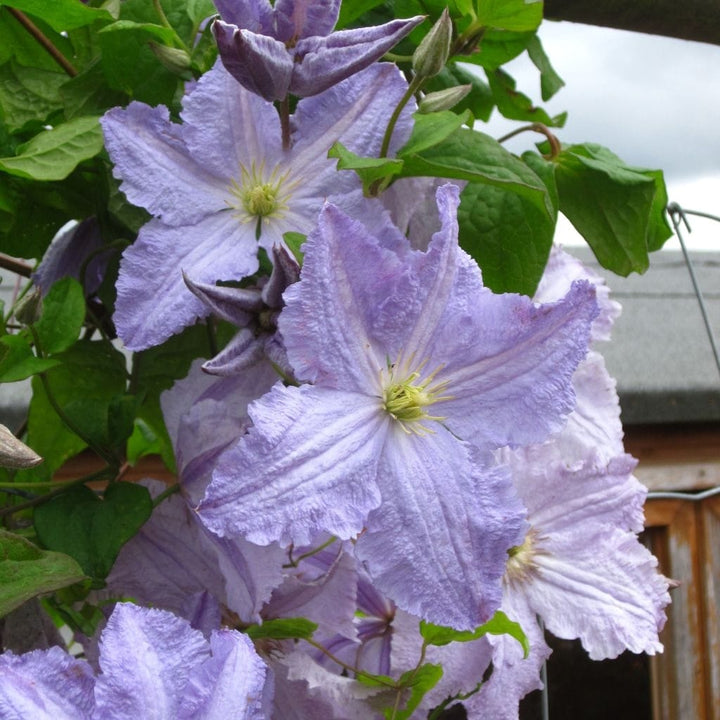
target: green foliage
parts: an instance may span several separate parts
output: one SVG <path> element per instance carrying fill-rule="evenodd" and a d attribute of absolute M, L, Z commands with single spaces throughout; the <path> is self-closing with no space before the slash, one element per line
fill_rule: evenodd
<path fill-rule="evenodd" d="M 73 278 L 67 277 L 55 282 L 43 299 L 42 306 L 42 314 L 35 327 L 43 353 L 48 354 L 57 353 L 67 349 L 74 344 L 78 337 L 84 322 L 86 310 L 83 289 L 79 282 Z"/>
<path fill-rule="evenodd" d="M 33 353 L 30 339 L 27 334 L 19 334 L 13 335 L 7 334 L 0 337 L 0 382 L 14 382 L 28 378 L 38 373 L 43 372 L 59 365 L 59 360 L 39 358 Z"/>
<path fill-rule="evenodd" d="M 484 283 L 495 292 L 514 292 L 533 296 L 544 270 L 552 244 L 557 216 L 558 198 L 554 180 L 554 165 L 545 162 L 537 155 L 526 153 L 523 158 L 545 183 L 553 210 L 550 215 L 522 196 L 488 185 L 476 183 L 470 184 L 463 190 L 458 215 L 460 244 L 478 263 L 482 270 Z"/>
<path fill-rule="evenodd" d="M 112 483 L 106 489 L 101 500 L 94 492 L 84 485 L 72 487 L 52 498 L 35 510 L 34 523 L 38 538 L 46 548 L 67 554 L 75 559 L 85 574 L 92 578 L 95 586 L 101 587 L 122 546 L 133 537 L 150 516 L 152 509 L 152 500 L 146 488 L 128 483 Z"/>
<path fill-rule="evenodd" d="M 266 620 L 261 624 L 252 625 L 245 629 L 245 631 L 251 639 L 255 640 L 263 638 L 279 640 L 292 639 L 311 639 L 318 625 L 305 618 L 279 618 Z"/>
<path fill-rule="evenodd" d="M 557 160 L 556 180 L 560 198 L 560 209 L 589 244 L 602 266 L 624 277 L 631 272 L 644 272 L 649 266 L 648 252 L 659 248 L 672 233 L 663 212 L 667 198 L 662 173 L 629 167 L 610 151 L 598 145 L 588 143 L 564 148 Z"/>
<path fill-rule="evenodd" d="M 501 611 L 496 611 L 492 618 L 473 631 L 459 631 L 449 627 L 435 625 L 424 621 L 420 621 L 420 633 L 427 645 L 443 646 L 453 642 L 469 642 L 480 638 L 487 634 L 500 635 L 506 634 L 517 640 L 523 648 L 524 656 L 528 655 L 530 648 L 527 638 L 519 624 L 511 620 Z"/>
<path fill-rule="evenodd" d="M 82 580 L 85 576 L 80 566 L 72 557 L 58 552 L 44 551 L 23 537 L 0 529 L 0 618 L 28 600 L 39 595 L 57 590 Z"/>

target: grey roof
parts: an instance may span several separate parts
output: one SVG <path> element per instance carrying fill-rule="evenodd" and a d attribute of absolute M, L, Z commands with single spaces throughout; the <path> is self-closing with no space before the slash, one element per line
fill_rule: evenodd
<path fill-rule="evenodd" d="M 612 291 L 612 296 L 623 305 L 623 313 L 616 323 L 612 341 L 599 346 L 611 373 L 617 380 L 625 424 L 720 421 L 720 374 L 716 366 L 686 265 L 680 252 L 662 252 L 653 254 L 650 269 L 644 274 L 622 278 L 603 270 L 587 247 L 567 249 L 605 278 Z M 715 334 L 716 343 L 720 344 L 720 253 L 692 253 L 691 257 Z M 0 421 L 12 428 L 19 424 L 28 393 L 28 383 L 0 384 Z M 3 271 L 3 281 L 0 285 L 0 299 L 10 302 L 14 281 Z"/>
<path fill-rule="evenodd" d="M 617 379 L 624 424 L 720 421 L 720 372 L 716 365 L 700 309 L 682 253 L 667 251 L 653 254 L 649 271 L 642 275 L 636 274 L 623 278 L 603 270 L 587 248 L 569 248 L 568 250 L 605 278 L 614 298 L 622 304 L 623 311 L 614 328 L 612 341 L 598 347 L 605 357 L 610 372 Z M 716 345 L 720 345 L 720 252 L 694 253 L 690 256 L 714 334 Z"/>

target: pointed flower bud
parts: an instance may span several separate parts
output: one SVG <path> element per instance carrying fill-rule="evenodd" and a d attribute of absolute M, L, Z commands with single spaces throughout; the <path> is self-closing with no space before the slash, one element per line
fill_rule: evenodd
<path fill-rule="evenodd" d="M 24 325 L 31 325 L 39 319 L 42 312 L 42 297 L 40 288 L 36 286 L 21 299 L 16 306 L 14 314 L 18 322 Z"/>
<path fill-rule="evenodd" d="M 449 109 L 453 107 L 465 97 L 472 89 L 472 84 L 466 84 L 453 87 L 430 93 L 423 97 L 420 102 L 418 108 L 419 112 L 425 114 Z"/>
<path fill-rule="evenodd" d="M 32 467 L 42 462 L 42 458 L 30 448 L 15 437 L 13 433 L 5 426 L 0 423 L 0 467 L 15 469 L 23 469 Z"/>
<path fill-rule="evenodd" d="M 417 48 L 413 56 L 413 69 L 418 77 L 431 77 L 439 73 L 444 67 L 449 56 L 453 29 L 449 14 L 446 7 L 436 23 Z"/>
<path fill-rule="evenodd" d="M 181 75 L 187 72 L 191 66 L 191 57 L 185 49 L 169 47 L 153 42 L 149 43 L 150 48 L 164 67 L 172 73 L 177 75 Z"/>

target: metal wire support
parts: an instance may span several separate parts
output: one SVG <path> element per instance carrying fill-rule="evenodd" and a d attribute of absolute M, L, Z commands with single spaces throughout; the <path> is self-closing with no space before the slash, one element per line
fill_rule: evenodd
<path fill-rule="evenodd" d="M 678 203 L 672 202 L 667 206 L 666 210 L 672 222 L 674 230 L 680 244 L 698 302 L 717 368 L 720 375 L 720 356 L 708 315 L 707 310 L 694 270 L 680 227 L 682 221 L 688 232 L 692 232 L 687 216 L 689 214 L 707 218 L 720 222 L 720 217 L 706 213 L 684 209 Z"/>

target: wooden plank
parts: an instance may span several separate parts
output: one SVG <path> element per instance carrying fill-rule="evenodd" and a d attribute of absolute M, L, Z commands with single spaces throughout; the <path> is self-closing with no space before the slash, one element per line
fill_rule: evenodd
<path fill-rule="evenodd" d="M 695 503 L 678 500 L 659 500 L 648 502 L 646 510 L 650 526 L 649 537 L 652 551 L 659 559 L 661 572 L 681 583 L 671 591 L 672 603 L 668 610 L 668 621 L 660 637 L 665 647 L 665 653 L 651 658 L 654 720 L 710 720 L 707 713 L 707 685 L 704 653 L 705 615 L 702 609 L 701 571 L 698 547 L 698 508 Z"/>
<path fill-rule="evenodd" d="M 701 514 L 702 536 L 700 559 L 703 572 L 703 590 L 705 614 L 705 652 L 707 664 L 708 686 L 708 717 L 712 720 L 720 720 L 720 618 L 717 614 L 720 610 L 720 497 L 716 496 L 701 501 Z"/>

